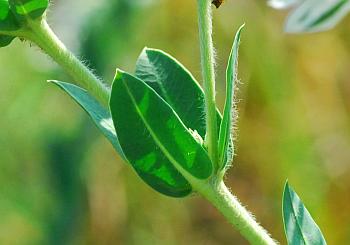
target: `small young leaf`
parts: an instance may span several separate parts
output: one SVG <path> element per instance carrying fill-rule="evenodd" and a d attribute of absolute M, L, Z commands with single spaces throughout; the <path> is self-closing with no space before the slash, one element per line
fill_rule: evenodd
<path fill-rule="evenodd" d="M 233 148 L 232 137 L 232 133 L 231 131 L 233 127 L 234 114 L 234 96 L 235 84 L 237 79 L 238 55 L 241 32 L 244 26 L 243 24 L 237 32 L 233 45 L 229 59 L 226 74 L 226 101 L 224 109 L 223 119 L 221 123 L 220 129 L 219 140 L 219 156 L 221 169 L 223 169 L 231 159 L 230 155 L 234 154 L 232 149 L 228 148 L 231 146 Z"/>
<path fill-rule="evenodd" d="M 98 128 L 102 133 L 110 142 L 118 153 L 119 153 L 121 157 L 125 159 L 125 157 L 120 145 L 114 128 L 113 121 L 111 117 L 110 112 L 99 104 L 92 96 L 88 94 L 86 90 L 72 84 L 58 81 L 50 81 L 58 86 L 62 89 L 76 101 L 89 115 Z"/>
<path fill-rule="evenodd" d="M 164 194 L 175 197 L 180 197 L 188 195 L 192 190 L 192 188 L 188 181 L 189 178 L 202 179 L 207 179 L 212 173 L 212 164 L 206 152 L 200 144 L 194 139 L 189 131 L 180 120 L 178 116 L 168 104 L 150 87 L 141 80 L 121 71 L 117 71 L 116 77 L 112 87 L 112 92 L 110 102 L 110 107 L 113 120 L 120 144 L 127 159 L 132 165 L 141 178 L 152 187 L 158 191 Z"/>
<path fill-rule="evenodd" d="M 312 218 L 310 214 L 303 204 L 299 197 L 289 185 L 287 181 L 284 189 L 283 198 L 283 217 L 285 229 L 287 240 L 289 245 L 326 245 L 326 242 L 319 228 Z"/>
<path fill-rule="evenodd" d="M 8 0 L 10 4 L 12 12 L 20 19 L 31 17 L 29 18 L 34 19 L 41 17 L 43 15 L 47 8 L 49 3 L 49 0 Z"/>

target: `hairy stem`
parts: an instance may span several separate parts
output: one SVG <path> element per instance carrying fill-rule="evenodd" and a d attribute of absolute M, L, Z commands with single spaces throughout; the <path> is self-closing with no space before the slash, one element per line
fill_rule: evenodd
<path fill-rule="evenodd" d="M 88 91 L 100 101 L 104 106 L 108 107 L 110 94 L 110 90 L 101 80 L 96 77 L 90 69 L 86 66 L 75 56 L 71 53 L 59 39 L 51 29 L 44 18 L 43 20 L 37 21 L 28 22 L 28 27 L 30 30 L 25 37 L 36 44 L 56 62 L 72 77 L 74 83 L 80 86 Z"/>
<path fill-rule="evenodd" d="M 225 217 L 240 233 L 244 237 L 253 245 L 275 245 L 277 244 L 270 236 L 255 220 L 252 216 L 241 204 L 238 200 L 228 189 L 223 182 L 218 183 L 220 184 L 208 183 L 207 185 L 203 185 L 197 186 L 197 191 L 205 198 L 215 206 Z"/>
<path fill-rule="evenodd" d="M 219 171 L 218 152 L 218 133 L 216 112 L 215 87 L 214 50 L 212 36 L 211 0 L 197 0 L 198 4 L 199 28 L 199 34 L 201 55 L 202 73 L 204 84 L 206 111 L 206 141 L 209 155 L 213 163 L 215 169 Z M 237 199 L 227 188 L 222 181 L 217 182 L 214 176 L 209 182 L 204 182 L 196 183 L 196 181 L 190 181 L 196 190 L 205 198 L 214 205 L 239 232 L 253 245 L 273 245 L 277 244 L 261 226 L 256 222 L 252 216 L 240 203 Z"/>
<path fill-rule="evenodd" d="M 215 90 L 215 81 L 214 58 L 214 50 L 212 38 L 211 4 L 211 0 L 197 0 L 198 2 L 199 33 L 200 43 L 201 57 L 202 73 L 204 85 L 205 98 L 206 116 L 206 142 L 208 149 L 209 155 L 214 165 L 215 169 L 218 169 L 218 133 L 216 113 Z"/>

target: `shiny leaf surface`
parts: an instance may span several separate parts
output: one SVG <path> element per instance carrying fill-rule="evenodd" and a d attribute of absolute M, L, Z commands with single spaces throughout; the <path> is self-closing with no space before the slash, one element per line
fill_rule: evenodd
<path fill-rule="evenodd" d="M 124 153 L 127 159 L 132 165 L 141 178 L 156 190 L 164 194 L 175 197 L 180 197 L 188 195 L 192 190 L 187 178 L 206 179 L 212 174 L 212 164 L 206 152 L 200 144 L 196 141 L 171 107 L 149 86 L 141 80 L 126 73 L 118 71 L 112 87 L 110 106 L 112 116 L 117 134 Z"/>
<path fill-rule="evenodd" d="M 155 49 L 145 48 L 142 52 L 138 59 L 136 67 L 136 76 L 142 80 L 155 90 L 176 112 L 183 122 L 189 129 L 196 130 L 204 140 L 206 130 L 205 126 L 204 105 L 204 93 L 198 83 L 188 70 L 179 62 L 174 58 L 162 51 Z"/>

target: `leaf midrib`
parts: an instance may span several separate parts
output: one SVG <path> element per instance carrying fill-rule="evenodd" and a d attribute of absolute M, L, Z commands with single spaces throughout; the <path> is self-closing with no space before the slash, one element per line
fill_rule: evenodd
<path fill-rule="evenodd" d="M 161 142 L 156 135 L 152 129 L 148 124 L 147 120 L 145 118 L 137 105 L 136 101 L 129 88 L 124 80 L 124 78 L 121 79 L 121 80 L 126 89 L 127 92 L 136 110 L 145 126 L 149 132 L 151 136 L 155 142 L 159 147 L 163 153 L 170 161 L 180 173 L 184 176 L 187 181 L 192 182 L 189 180 L 193 180 L 193 179 L 190 174 L 187 173 L 187 172 L 175 159 Z"/>
<path fill-rule="evenodd" d="M 234 91 L 234 87 L 236 83 L 237 79 L 238 63 L 238 55 L 240 38 L 242 29 L 244 25 L 243 24 L 238 31 L 234 40 L 233 48 L 230 53 L 228 68 L 226 72 L 226 76 L 227 90 L 226 99 L 223 118 L 222 121 L 219 134 L 219 148 L 220 152 L 219 153 L 221 168 L 224 168 L 227 164 L 227 162 L 224 162 L 225 157 L 225 153 L 226 153 L 230 143 L 229 143 L 231 136 L 232 124 L 232 118 L 234 113 L 233 108 L 233 100 L 235 95 Z M 223 131 L 221 134 L 221 129 Z M 223 139 L 220 138 L 223 137 Z"/>
<path fill-rule="evenodd" d="M 302 231 L 301 225 L 298 220 L 296 215 L 296 211 L 293 204 L 292 199 L 290 187 L 288 187 L 288 194 L 290 201 L 291 206 L 293 211 L 293 216 L 296 222 L 298 228 L 302 237 L 303 241 L 305 245 L 309 245 L 308 244 L 305 237 L 304 236 L 303 232 Z"/>

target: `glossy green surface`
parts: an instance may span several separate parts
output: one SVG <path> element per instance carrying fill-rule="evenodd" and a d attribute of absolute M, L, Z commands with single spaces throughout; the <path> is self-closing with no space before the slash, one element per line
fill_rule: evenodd
<path fill-rule="evenodd" d="M 232 161 L 232 156 L 234 152 L 232 134 L 233 126 L 236 115 L 234 115 L 235 111 L 234 106 L 235 84 L 237 80 L 238 68 L 238 55 L 239 47 L 241 32 L 244 26 L 241 26 L 238 31 L 236 35 L 230 55 L 227 68 L 226 75 L 226 100 L 224 110 L 223 119 L 221 123 L 220 129 L 219 140 L 219 152 L 220 166 L 222 170 L 228 164 Z"/>
<path fill-rule="evenodd" d="M 111 112 L 117 134 L 124 153 L 127 159 L 132 165 L 143 180 L 158 191 L 169 196 L 180 197 L 188 195 L 192 189 L 189 183 L 179 171 L 193 178 L 202 179 L 207 179 L 212 173 L 212 164 L 204 148 L 195 140 L 174 111 L 154 90 L 142 81 L 131 75 L 117 70 L 116 78 L 113 84 L 110 104 Z"/>
<path fill-rule="evenodd" d="M 174 58 L 162 51 L 155 49 L 145 48 L 142 52 L 137 61 L 136 70 L 136 76 L 142 80 L 155 90 L 176 112 L 188 129 L 196 130 L 204 140 L 206 128 L 205 126 L 204 105 L 204 96 L 203 91 L 191 73 L 179 62 Z"/>
<path fill-rule="evenodd" d="M 57 81 L 50 81 L 62 89 L 76 101 L 89 115 L 98 128 L 103 134 L 110 142 L 118 153 L 124 158 L 125 158 L 116 135 L 116 134 L 111 116 L 108 110 L 103 107 L 99 104 L 97 100 L 87 93 L 87 91 L 75 85 L 63 82 Z"/>
<path fill-rule="evenodd" d="M 302 202 L 299 197 L 287 182 L 284 190 L 283 199 L 283 213 L 284 223 L 287 240 L 289 245 L 322 245 L 327 244 L 319 228 Z"/>

